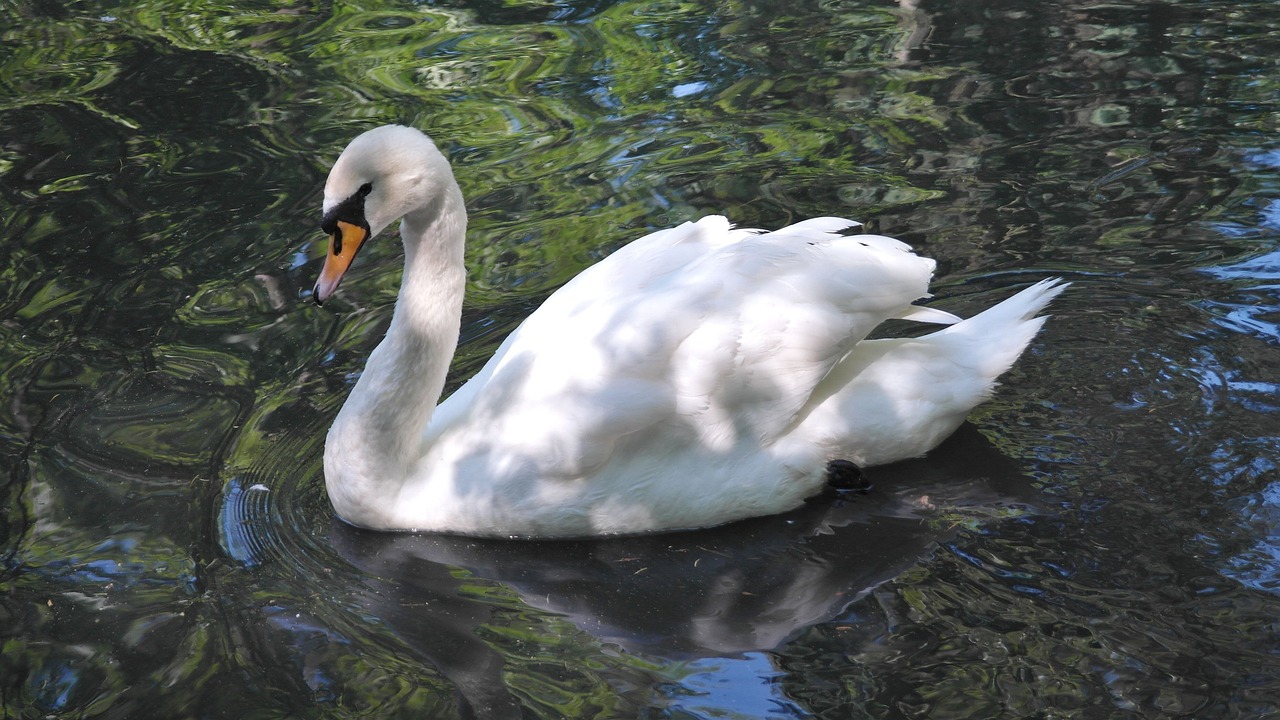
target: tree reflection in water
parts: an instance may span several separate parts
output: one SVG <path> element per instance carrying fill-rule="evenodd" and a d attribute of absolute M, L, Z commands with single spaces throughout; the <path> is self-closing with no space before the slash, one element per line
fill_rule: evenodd
<path fill-rule="evenodd" d="M 254 716 L 796 717 L 1259 716 L 1275 710 L 1277 594 L 1276 207 L 1280 186 L 1275 133 L 1280 7 L 1270 2 L 1147 2 L 695 2 L 244 3 L 227 0 L 62 4 L 21 0 L 0 6 L 0 371 L 5 389 L 0 408 L 0 714 L 17 717 Z M 762 228 L 828 213 L 860 218 L 940 259 L 936 292 L 960 314 L 990 304 L 1010 283 L 1061 273 L 1076 283 L 1002 392 L 970 418 L 976 431 L 944 453 L 876 474 L 872 493 L 705 533 L 564 545 L 525 545 L 363 534 L 332 525 L 318 466 L 325 430 L 387 321 L 399 278 L 398 247 L 388 238 L 362 251 L 360 277 L 323 310 L 302 301 L 316 274 L 319 189 L 332 157 L 358 131 L 387 122 L 412 122 L 444 142 L 472 210 L 468 303 L 452 387 L 480 367 L 508 331 L 556 286 L 633 236 L 715 211 Z"/>

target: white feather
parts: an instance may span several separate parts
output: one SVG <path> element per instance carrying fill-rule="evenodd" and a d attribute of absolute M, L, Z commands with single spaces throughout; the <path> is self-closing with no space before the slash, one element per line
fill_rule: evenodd
<path fill-rule="evenodd" d="M 891 237 L 842 234 L 859 223 L 834 217 L 808 220 L 772 232 L 734 229 L 724 217 L 713 216 L 639 238 L 565 284 L 511 334 L 483 369 L 432 412 L 457 335 L 462 283 L 452 280 L 459 269 L 466 213 L 452 191 L 425 198 L 378 197 L 374 231 L 403 214 L 407 265 L 394 321 L 329 433 L 325 455 L 326 482 L 337 513 L 349 522 L 378 529 L 413 529 L 487 535 L 576 536 L 700 527 L 791 509 L 822 488 L 827 462 L 841 458 L 868 465 L 922 455 L 953 430 L 1023 350 L 1044 320 L 1035 316 L 1064 286 L 1048 280 L 965 322 L 946 312 L 911 305 L 926 296 L 934 264 Z M 369 199 L 402 186 L 391 174 L 414 152 L 439 174 L 438 151 L 418 131 L 390 126 L 357 138 L 335 165 L 326 188 L 326 206 L 335 205 L 366 182 L 374 188 Z M 914 340 L 864 340 L 875 327 L 890 317 L 949 324 L 945 329 Z M 378 173 L 379 153 L 395 153 L 387 173 Z M 432 182 L 453 188 L 452 176 Z M 442 240 L 440 228 L 457 230 Z"/>

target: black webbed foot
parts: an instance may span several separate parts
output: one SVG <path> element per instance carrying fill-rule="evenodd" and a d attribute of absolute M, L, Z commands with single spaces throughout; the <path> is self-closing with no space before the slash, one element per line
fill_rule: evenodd
<path fill-rule="evenodd" d="M 850 461 L 839 459 L 829 461 L 826 470 L 826 481 L 829 486 L 837 490 L 853 490 L 864 491 L 870 488 L 871 484 L 860 467 Z"/>

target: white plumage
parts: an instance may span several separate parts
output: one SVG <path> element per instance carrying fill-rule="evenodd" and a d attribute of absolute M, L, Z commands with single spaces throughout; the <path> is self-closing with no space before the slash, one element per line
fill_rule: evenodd
<path fill-rule="evenodd" d="M 584 271 L 555 293 L 511 334 L 481 371 L 436 408 L 458 335 L 464 279 L 465 208 L 447 163 L 427 137 L 409 127 L 385 126 L 356 137 L 334 165 L 325 188 L 325 228 L 335 237 L 315 294 L 320 302 L 332 293 L 361 243 L 401 216 L 406 266 L 393 321 L 328 434 L 325 452 L 326 485 L 338 516 L 361 527 L 526 537 L 577 536 L 701 527 L 792 509 L 822 489 L 828 462 L 840 458 L 865 466 L 922 455 L 952 432 L 1014 362 L 1045 320 L 1035 315 L 1066 286 L 1046 280 L 968 320 L 911 304 L 926 295 L 934 263 L 887 236 L 841 234 L 859 223 L 837 218 L 815 218 L 771 232 L 736 229 L 716 215 L 640 238 Z M 955 325 L 916 339 L 864 339 L 878 325 L 891 317 Z"/>

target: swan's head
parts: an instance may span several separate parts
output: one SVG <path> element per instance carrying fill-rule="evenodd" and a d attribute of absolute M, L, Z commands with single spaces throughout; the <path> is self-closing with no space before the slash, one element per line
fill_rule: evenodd
<path fill-rule="evenodd" d="M 454 180 L 447 161 L 428 137 L 414 128 L 395 125 L 387 125 L 367 131 L 350 142 L 331 169 L 324 190 L 322 229 L 331 238 L 325 263 L 314 289 L 316 303 L 323 303 L 335 290 L 362 246 L 394 221 L 408 214 L 433 209 L 436 200 Z"/>

